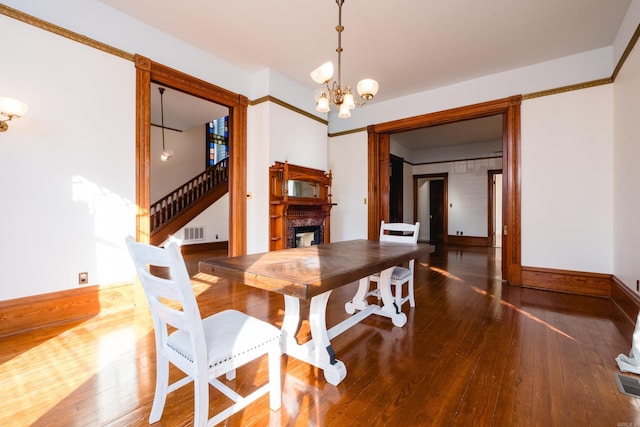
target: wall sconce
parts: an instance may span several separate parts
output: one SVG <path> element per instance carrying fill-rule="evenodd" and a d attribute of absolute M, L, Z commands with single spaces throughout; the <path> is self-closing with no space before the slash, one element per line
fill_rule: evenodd
<path fill-rule="evenodd" d="M 24 115 L 28 110 L 28 105 L 21 101 L 12 98 L 4 97 L 0 97 L 0 132 L 5 132 L 8 128 L 8 124 L 6 123 L 14 118 L 18 118 Z"/>

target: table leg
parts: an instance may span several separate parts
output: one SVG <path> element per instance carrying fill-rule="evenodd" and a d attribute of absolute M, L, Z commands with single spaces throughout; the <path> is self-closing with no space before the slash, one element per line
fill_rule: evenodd
<path fill-rule="evenodd" d="M 391 318 L 394 325 L 400 327 L 404 326 L 407 321 L 406 315 L 397 307 L 391 291 L 391 277 L 394 267 L 382 270 L 378 283 L 378 287 L 380 291 L 380 297 L 382 301 L 382 307 L 368 304 L 366 300 L 366 295 L 369 289 L 369 281 L 368 277 L 360 280 L 358 289 L 353 299 L 345 304 L 345 311 L 350 314 L 354 314 L 356 310 L 366 310 L 372 307 L 378 307 L 373 313 Z"/>
<path fill-rule="evenodd" d="M 346 377 L 347 371 L 343 362 L 336 359 L 334 351 L 330 341 L 326 326 L 326 308 L 331 291 L 312 297 L 310 307 L 309 318 L 312 340 L 302 345 L 298 344 L 296 337 L 300 326 L 300 303 L 297 298 L 285 295 L 285 315 L 281 332 L 281 348 L 284 353 L 306 362 L 323 370 L 326 381 L 333 385 L 337 385 Z"/>
<path fill-rule="evenodd" d="M 404 326 L 407 321 L 406 313 L 405 315 L 396 304 L 391 291 L 391 278 L 394 267 L 382 270 L 378 284 L 383 305 L 380 309 L 376 311 L 376 314 L 391 318 L 394 325 L 400 327 Z"/>
<path fill-rule="evenodd" d="M 366 300 L 366 295 L 368 291 L 370 284 L 368 276 L 359 280 L 359 286 L 357 291 L 353 299 L 345 304 L 345 311 L 349 314 L 354 314 L 356 310 L 363 310 L 369 305 Z"/>

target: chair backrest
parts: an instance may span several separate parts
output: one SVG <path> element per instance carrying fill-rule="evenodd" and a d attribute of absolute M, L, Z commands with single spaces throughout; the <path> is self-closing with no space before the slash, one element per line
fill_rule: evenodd
<path fill-rule="evenodd" d="M 420 223 L 416 222 L 415 224 L 401 223 L 385 223 L 383 220 L 381 223 L 379 240 L 381 241 L 411 243 L 417 243 L 419 231 Z"/>
<path fill-rule="evenodd" d="M 167 324 L 179 329 L 188 331 L 195 346 L 194 353 L 204 349 L 204 333 L 201 317 L 193 291 L 189 275 L 178 245 L 172 241 L 163 248 L 137 242 L 130 236 L 126 238 L 126 243 L 145 293 L 153 318 L 157 348 L 164 348 L 168 335 Z"/>

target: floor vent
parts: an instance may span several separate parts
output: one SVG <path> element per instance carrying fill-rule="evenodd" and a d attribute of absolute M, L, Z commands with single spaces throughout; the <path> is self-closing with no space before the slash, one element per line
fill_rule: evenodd
<path fill-rule="evenodd" d="M 185 242 L 196 241 L 200 241 L 205 239 L 205 231 L 203 226 L 199 227 L 185 227 L 184 230 L 183 241 Z"/>
<path fill-rule="evenodd" d="M 638 398 L 640 397 L 640 382 L 638 378 L 619 374 L 620 373 L 614 373 L 615 378 L 620 392 L 627 395 Z"/>

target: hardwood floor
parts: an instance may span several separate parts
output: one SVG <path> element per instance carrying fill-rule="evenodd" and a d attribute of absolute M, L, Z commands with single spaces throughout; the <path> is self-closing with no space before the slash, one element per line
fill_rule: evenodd
<path fill-rule="evenodd" d="M 409 322 L 402 328 L 394 327 L 389 320 L 372 316 L 332 341 L 337 357 L 347 365 L 347 378 L 336 387 L 327 384 L 321 372 L 290 357 L 282 356 L 283 406 L 278 412 L 269 412 L 267 396 L 228 420 L 227 426 L 446 426 L 564 426 L 571 425 L 616 426 L 640 423 L 640 400 L 618 392 L 613 373 L 618 372 L 614 357 L 629 350 L 634 326 L 609 300 L 505 286 L 499 280 L 500 265 L 491 248 L 447 248 L 416 262 L 416 308 L 403 307 Z M 148 309 L 144 304 L 137 308 L 102 317 L 0 339 L 0 425 L 9 426 L 147 426 L 154 391 L 155 371 L 154 337 Z M 193 281 L 203 316 L 231 306 L 280 326 L 284 305 L 281 296 L 195 273 Z M 159 426 L 191 425 L 193 412 L 192 385 L 188 385 L 170 395 Z M 333 292 L 326 317 L 330 325 L 346 317 L 343 306 L 357 288 L 353 284 Z M 236 383 L 246 388 L 266 376 L 266 359 L 238 372 Z M 213 390 L 210 406 L 217 407 L 225 401 Z M 187 261 L 192 272 L 197 258 Z"/>

